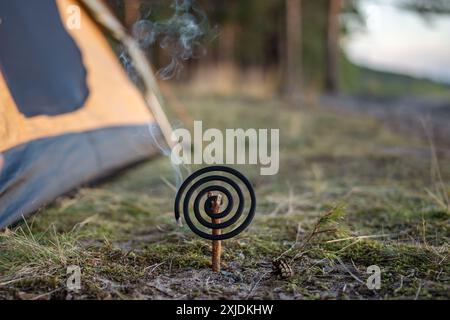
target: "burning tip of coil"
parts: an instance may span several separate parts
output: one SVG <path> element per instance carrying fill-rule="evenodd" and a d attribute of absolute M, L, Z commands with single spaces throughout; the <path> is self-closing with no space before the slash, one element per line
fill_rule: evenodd
<path fill-rule="evenodd" d="M 183 224 L 181 218 L 178 218 L 176 221 L 177 226 L 181 228 L 182 226 L 183 228 Z"/>

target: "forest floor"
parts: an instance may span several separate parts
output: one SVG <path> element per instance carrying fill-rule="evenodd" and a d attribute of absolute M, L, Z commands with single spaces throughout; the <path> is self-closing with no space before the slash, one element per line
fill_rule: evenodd
<path fill-rule="evenodd" d="M 224 242 L 223 271 L 217 275 L 210 271 L 210 243 L 197 237 L 187 227 L 177 228 L 173 218 L 174 191 L 170 184 L 173 174 L 169 161 L 164 157 L 139 165 L 95 187 L 83 188 L 71 196 L 63 197 L 20 225 L 0 233 L 0 299 L 19 299 L 450 299 L 450 208 L 449 203 L 450 181 L 450 158 L 441 146 L 419 136 L 397 132 L 383 122 L 371 116 L 348 111 L 314 106 L 300 108 L 277 100 L 237 97 L 193 96 L 185 95 L 183 100 L 193 118 L 203 120 L 204 127 L 227 128 L 280 128 L 281 157 L 279 174 L 272 176 L 260 176 L 258 167 L 239 167 L 255 185 L 258 201 L 256 217 L 250 229 L 236 238 Z M 67 268 L 70 264 L 81 267 L 81 292 L 67 292 Z M 376 265 L 381 269 L 381 288 L 373 291 L 367 287 L 368 267 Z M 272 261 L 281 256 L 294 272 L 285 279 L 272 272 Z"/>

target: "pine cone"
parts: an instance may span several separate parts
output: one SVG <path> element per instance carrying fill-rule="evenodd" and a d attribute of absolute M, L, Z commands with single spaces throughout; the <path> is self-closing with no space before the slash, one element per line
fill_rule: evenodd
<path fill-rule="evenodd" d="M 291 266 L 284 260 L 280 259 L 278 260 L 273 261 L 273 272 L 281 278 L 284 279 L 288 279 L 293 277 L 294 276 L 294 272 Z"/>

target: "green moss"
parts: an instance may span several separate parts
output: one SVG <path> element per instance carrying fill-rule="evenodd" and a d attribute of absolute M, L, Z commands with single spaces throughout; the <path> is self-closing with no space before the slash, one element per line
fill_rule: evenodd
<path fill-rule="evenodd" d="M 223 275 L 214 275 L 209 272 L 211 243 L 195 237 L 187 227 L 179 228 L 174 225 L 172 210 L 174 191 L 161 177 L 173 182 L 173 174 L 167 159 L 163 158 L 137 166 L 93 188 L 83 188 L 70 197 L 63 197 L 18 228 L 0 234 L 0 298 L 16 297 L 21 291 L 34 296 L 44 295 L 51 298 L 102 299 L 151 298 L 246 298 L 251 291 L 251 298 L 355 299 L 449 298 L 449 248 L 450 226 L 448 213 L 425 189 L 434 190 L 440 182 L 431 177 L 427 145 L 418 140 L 396 134 L 375 120 L 365 117 L 326 111 L 320 108 L 300 110 L 275 99 L 262 100 L 245 97 L 191 96 L 182 97 L 194 119 L 203 119 L 205 127 L 281 128 L 281 142 L 280 173 L 273 177 L 261 177 L 256 167 L 241 167 L 255 185 L 258 198 L 257 216 L 250 229 L 236 238 L 223 242 Z M 363 282 L 367 279 L 366 268 L 376 263 L 382 270 L 382 291 L 372 291 L 349 274 L 349 270 Z M 307 240 L 321 215 L 340 203 L 345 203 L 344 215 L 334 218 L 321 229 L 327 231 Z M 65 287 L 67 265 L 80 265 L 82 269 L 82 290 L 78 293 L 68 293 Z M 290 262 L 296 276 L 284 280 L 271 275 L 271 261 L 281 255 Z M 441 158 L 442 184 L 449 190 L 450 168 L 448 159 Z M 358 236 L 373 236 L 362 239 Z"/>

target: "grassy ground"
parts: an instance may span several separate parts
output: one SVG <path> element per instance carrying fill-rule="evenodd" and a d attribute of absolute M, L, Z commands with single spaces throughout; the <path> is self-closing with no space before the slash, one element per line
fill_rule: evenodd
<path fill-rule="evenodd" d="M 257 216 L 249 231 L 224 243 L 224 270 L 220 275 L 209 272 L 211 243 L 198 238 L 186 227 L 179 229 L 174 223 L 172 213 L 174 192 L 165 181 L 173 176 L 168 160 L 163 158 L 138 166 L 94 188 L 83 188 L 72 196 L 62 198 L 16 228 L 0 233 L 0 298 L 37 299 L 167 299 L 193 298 L 258 299 L 263 298 L 286 299 L 421 299 L 450 298 L 449 221 L 450 160 L 439 155 L 433 156 L 428 142 L 417 141 L 397 134 L 373 119 L 311 107 L 301 109 L 275 100 L 234 97 L 203 97 L 187 96 L 183 99 L 195 119 L 204 120 L 204 126 L 223 128 L 281 128 L 281 173 L 272 177 L 259 176 L 257 167 L 241 168 L 251 179 L 256 188 L 258 200 Z M 66 291 L 66 267 L 77 264 L 82 270 L 82 291 L 75 293 Z M 369 290 L 366 285 L 367 266 L 378 265 L 381 271 L 381 290 Z M 272 261 L 280 256 L 293 268 L 294 276 L 284 279 L 272 273 Z"/>

